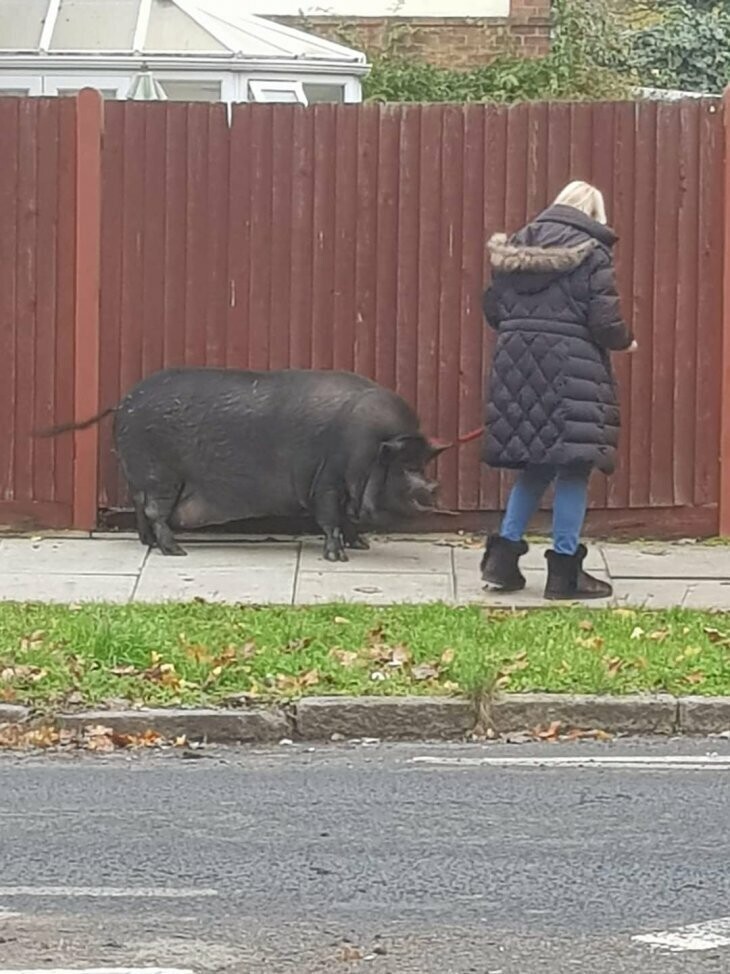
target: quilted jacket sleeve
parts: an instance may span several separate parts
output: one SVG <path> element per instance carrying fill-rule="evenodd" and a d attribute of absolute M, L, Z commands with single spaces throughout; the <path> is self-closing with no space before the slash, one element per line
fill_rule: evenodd
<path fill-rule="evenodd" d="M 614 267 L 610 255 L 602 249 L 597 249 L 592 257 L 590 272 L 590 294 L 588 316 L 588 326 L 594 340 L 599 346 L 612 351 L 618 351 L 626 349 L 632 344 L 633 338 L 630 328 L 626 325 L 622 317 Z"/>
<path fill-rule="evenodd" d="M 500 316 L 496 285 L 494 283 L 485 290 L 483 295 L 482 304 L 483 312 L 487 323 L 493 330 L 498 330 L 500 323 Z"/>

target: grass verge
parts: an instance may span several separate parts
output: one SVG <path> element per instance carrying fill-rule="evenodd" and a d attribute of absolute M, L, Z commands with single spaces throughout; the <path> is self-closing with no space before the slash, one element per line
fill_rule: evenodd
<path fill-rule="evenodd" d="M 645 691 L 710 695 L 730 694 L 730 615 L 683 611 L 584 610 L 572 608 L 520 613 L 432 605 L 381 607 L 349 606 L 248 608 L 197 603 L 190 604 L 74 607 L 0 603 L 0 702 L 29 704 L 40 709 L 105 704 L 162 705 L 221 704 L 241 700 L 279 700 L 314 694 L 483 694 L 497 688 L 507 692 L 539 691 L 624 694 Z"/>

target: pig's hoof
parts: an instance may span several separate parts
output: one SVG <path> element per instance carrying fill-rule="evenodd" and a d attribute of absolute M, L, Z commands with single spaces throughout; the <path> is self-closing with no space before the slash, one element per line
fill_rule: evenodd
<path fill-rule="evenodd" d="M 339 547 L 337 548 L 325 548 L 324 555 L 325 560 L 332 562 L 346 562 L 349 560 L 345 550 Z"/>
<path fill-rule="evenodd" d="M 160 547 L 161 553 L 165 556 L 173 556 L 177 557 L 186 556 L 187 552 L 177 543 L 173 543 Z"/>
<path fill-rule="evenodd" d="M 347 542 L 347 547 L 353 550 L 370 550 L 370 545 L 362 536 L 356 536 Z"/>

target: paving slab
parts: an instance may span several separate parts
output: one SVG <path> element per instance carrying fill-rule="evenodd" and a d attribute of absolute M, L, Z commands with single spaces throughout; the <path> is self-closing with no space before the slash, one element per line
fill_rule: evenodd
<path fill-rule="evenodd" d="M 102 542 L 86 539 L 49 538 L 40 540 L 24 538 L 7 538 L 0 541 L 0 564 L 5 572 L 41 574 L 104 575 L 136 575 L 140 570 L 149 551 L 137 541 L 121 540 Z"/>
<path fill-rule="evenodd" d="M 169 569 L 159 570 L 159 561 L 153 560 L 145 567 L 134 595 L 134 602 L 186 602 L 196 600 L 214 602 L 242 604 L 292 604 L 295 582 L 295 567 L 276 569 L 262 569 L 250 566 L 237 569 Z M 179 563 L 182 559 L 174 559 Z"/>
<path fill-rule="evenodd" d="M 299 544 L 295 542 L 285 543 L 263 541 L 250 543 L 200 543 L 196 542 L 185 544 L 186 556 L 164 556 L 156 548 L 150 551 L 145 570 L 157 573 L 174 574 L 196 572 L 240 570 L 295 572 L 299 555 Z"/>
<path fill-rule="evenodd" d="M 65 574 L 54 573 L 38 574 L 25 572 L 16 574 L 8 574 L 0 573 L 0 601 L 7 601 L 57 603 L 77 603 L 96 602 L 125 603 L 130 601 L 137 579 L 135 575 Z"/>
<path fill-rule="evenodd" d="M 688 583 L 680 580 L 663 578 L 645 579 L 640 578 L 630 579 L 613 579 L 614 591 L 614 604 L 621 606 L 628 606 L 652 609 L 662 609 L 682 606 L 688 592 Z M 730 591 L 727 598 L 730 600 Z"/>
<path fill-rule="evenodd" d="M 296 604 L 321 604 L 331 602 L 355 602 L 379 605 L 406 603 L 452 602 L 454 598 L 452 574 L 412 573 L 355 572 L 347 570 L 346 566 L 340 565 L 340 571 L 300 571 L 298 579 L 295 600 Z"/>
<path fill-rule="evenodd" d="M 688 584 L 687 591 L 682 604 L 683 608 L 726 611 L 730 610 L 730 582 L 704 580 L 702 581 L 692 581 Z"/>
<path fill-rule="evenodd" d="M 611 576 L 615 578 L 644 578 L 655 579 L 660 577 L 686 580 L 695 578 L 724 579 L 730 580 L 730 548 L 693 545 L 662 545 L 658 544 L 636 545 L 615 545 L 607 544 L 602 547 Z"/>
<path fill-rule="evenodd" d="M 452 570 L 452 549 L 445 545 L 440 546 L 429 540 L 423 541 L 390 541 L 378 539 L 369 539 L 371 546 L 370 551 L 348 550 L 347 571 L 369 573 L 450 574 Z M 301 569 L 305 571 L 330 572 L 339 573 L 342 569 L 342 563 L 327 562 L 323 557 L 323 543 L 316 539 L 305 541 L 302 547 Z"/>

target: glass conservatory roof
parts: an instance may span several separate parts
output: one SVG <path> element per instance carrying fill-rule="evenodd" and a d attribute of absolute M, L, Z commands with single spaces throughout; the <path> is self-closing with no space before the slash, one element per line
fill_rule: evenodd
<path fill-rule="evenodd" d="M 320 60 L 365 64 L 365 56 L 357 51 L 245 12 L 242 0 L 0 0 L 0 51 L 43 55 L 90 54 L 181 57 L 191 56 L 215 58 L 262 58 Z"/>

